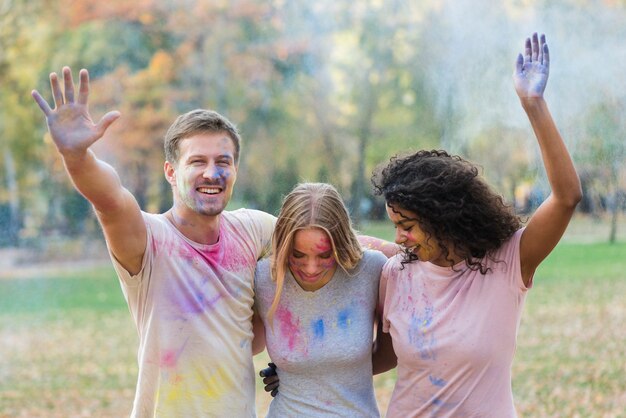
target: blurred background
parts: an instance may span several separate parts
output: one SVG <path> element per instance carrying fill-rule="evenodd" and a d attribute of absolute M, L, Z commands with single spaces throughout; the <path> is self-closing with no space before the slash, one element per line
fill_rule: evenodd
<path fill-rule="evenodd" d="M 45 121 L 29 93 L 35 87 L 50 101 L 48 74 L 70 65 L 76 79 L 79 68 L 88 68 L 91 78 L 90 109 L 95 120 L 117 108 L 123 115 L 94 147 L 98 156 L 113 165 L 145 211 L 159 212 L 171 207 L 171 191 L 163 176 L 162 136 L 178 114 L 200 107 L 215 109 L 236 123 L 244 138 L 238 180 L 230 208 L 249 207 L 276 213 L 283 197 L 298 181 L 330 181 L 341 191 L 359 230 L 392 240 L 394 228 L 384 221 L 384 202 L 373 197 L 369 179 L 373 169 L 397 153 L 442 147 L 480 164 L 488 181 L 525 217 L 531 213 L 549 192 L 534 136 L 512 86 L 514 61 L 531 32 L 546 33 L 552 64 L 546 97 L 579 171 L 585 195 L 567 236 L 539 272 L 522 322 L 513 388 L 521 416 L 618 417 L 626 410 L 626 364 L 623 297 L 626 293 L 626 1 L 622 0 L 361 0 L 212 0 L 107 0 L 0 0 L 0 417 L 124 416 L 130 412 L 135 382 L 137 338 L 103 244 L 102 235 L 89 204 L 73 190 L 47 133 Z M 383 412 L 395 377 L 393 373 L 377 378 L 377 394 Z M 259 411 L 261 416 L 268 401 L 261 395 Z"/>

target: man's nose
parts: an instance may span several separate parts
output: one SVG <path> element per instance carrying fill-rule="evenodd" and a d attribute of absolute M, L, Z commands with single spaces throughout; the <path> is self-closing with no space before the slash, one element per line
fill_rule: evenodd
<path fill-rule="evenodd" d="M 223 176 L 223 170 L 215 164 L 209 163 L 203 173 L 203 177 L 209 179 L 217 179 Z"/>

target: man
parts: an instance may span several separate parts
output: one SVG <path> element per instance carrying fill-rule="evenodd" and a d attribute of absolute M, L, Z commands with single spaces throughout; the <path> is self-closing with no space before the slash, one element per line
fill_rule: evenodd
<path fill-rule="evenodd" d="M 253 354 L 265 348 L 262 337 L 253 349 L 253 279 L 256 262 L 268 252 L 275 217 L 253 210 L 224 211 L 236 181 L 240 144 L 240 137 L 234 125 L 214 111 L 196 110 L 179 116 L 166 134 L 164 173 L 173 190 L 173 207 L 165 213 L 156 215 L 142 212 L 135 198 L 121 183 L 115 169 L 96 157 L 90 148 L 119 116 L 119 112 L 109 112 L 95 125 L 88 111 L 89 80 L 87 70 L 81 70 L 77 99 L 70 69 L 63 69 L 63 88 L 55 72 L 49 76 L 55 106 L 53 110 L 37 91 L 32 92 L 33 97 L 45 115 L 50 133 L 75 187 L 94 207 L 139 335 L 139 372 L 132 417 L 255 417 Z"/>

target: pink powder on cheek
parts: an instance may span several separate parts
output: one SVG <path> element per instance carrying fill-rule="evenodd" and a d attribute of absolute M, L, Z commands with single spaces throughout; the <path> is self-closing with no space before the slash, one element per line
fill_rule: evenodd
<path fill-rule="evenodd" d="M 291 268 L 296 269 L 301 267 L 305 264 L 303 262 L 298 260 L 294 257 L 293 256 L 289 256 L 288 262 L 288 266 Z"/>
<path fill-rule="evenodd" d="M 336 264 L 336 262 L 334 258 L 331 258 L 327 260 L 324 260 L 320 263 L 321 267 L 325 269 L 329 269 L 333 268 Z"/>

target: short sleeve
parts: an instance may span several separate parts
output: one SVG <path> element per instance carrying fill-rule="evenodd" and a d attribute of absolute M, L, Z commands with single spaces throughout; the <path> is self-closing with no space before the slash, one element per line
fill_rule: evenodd
<path fill-rule="evenodd" d="M 257 254 L 257 260 L 267 257 L 271 251 L 271 239 L 276 221 L 276 217 L 268 213 L 257 210 L 249 209 L 250 216 L 253 221 L 253 232 L 257 241 L 259 244 L 259 251 Z"/>

